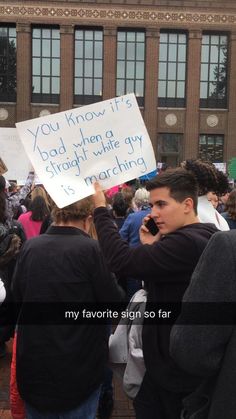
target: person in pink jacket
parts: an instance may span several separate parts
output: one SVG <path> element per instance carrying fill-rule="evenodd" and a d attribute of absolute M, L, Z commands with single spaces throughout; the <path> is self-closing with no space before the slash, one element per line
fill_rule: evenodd
<path fill-rule="evenodd" d="M 43 197 L 41 196 L 36 196 L 32 201 L 30 207 L 30 211 L 27 212 L 23 214 L 22 213 L 18 219 L 18 220 L 22 225 L 24 229 L 27 239 L 36 236 L 40 234 L 40 230 L 42 223 L 44 220 L 49 214 L 49 210 Z"/>

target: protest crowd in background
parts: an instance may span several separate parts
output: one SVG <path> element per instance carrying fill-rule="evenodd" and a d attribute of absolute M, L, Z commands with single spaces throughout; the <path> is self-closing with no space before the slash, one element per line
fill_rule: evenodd
<path fill-rule="evenodd" d="M 236 302 L 236 288 L 232 278 L 235 272 L 235 257 L 231 253 L 236 245 L 236 233 L 228 230 L 236 229 L 236 190 L 230 186 L 227 177 L 210 163 L 199 160 L 185 160 L 177 170 L 164 167 L 157 176 L 146 181 L 135 179 L 105 191 L 96 182 L 94 196 L 82 200 L 61 209 L 57 207 L 43 186 L 34 184 L 34 173 L 30 172 L 24 186 L 18 189 L 16 184 L 6 182 L 5 177 L 0 175 L 0 358 L 6 354 L 6 342 L 14 338 L 11 372 L 11 409 L 13 419 L 58 419 L 62 414 L 64 419 L 95 419 L 96 411 L 100 419 L 111 418 L 114 403 L 112 366 L 108 361 L 108 340 L 116 334 L 114 324 L 108 319 L 98 326 L 89 323 L 61 325 L 57 324 L 24 325 L 22 318 L 28 302 L 41 303 L 122 303 L 122 307 L 137 295 L 143 298 L 142 303 L 147 309 L 154 304 L 180 303 L 184 301 Z M 220 392 L 218 386 L 224 387 L 226 369 L 229 382 L 236 383 L 236 376 L 232 367 L 235 327 L 231 318 L 230 326 L 217 326 L 185 325 L 187 314 L 179 308 L 180 326 L 175 320 L 162 324 L 148 322 L 145 318 L 136 326 L 130 320 L 125 327 L 126 333 L 132 333 L 125 341 L 127 352 L 123 363 L 127 369 L 121 374 L 127 394 L 132 397 L 137 419 L 221 419 L 218 406 L 224 409 L 226 419 L 236 417 L 236 407 L 230 398 L 230 390 Z M 159 230 L 153 236 L 145 225 L 152 218 Z M 20 302 L 20 312 L 11 314 L 11 302 Z M 220 274 L 224 269 L 228 272 L 224 280 Z M 199 335 L 201 344 L 198 355 Z M 119 351 L 123 351 L 121 340 Z"/>

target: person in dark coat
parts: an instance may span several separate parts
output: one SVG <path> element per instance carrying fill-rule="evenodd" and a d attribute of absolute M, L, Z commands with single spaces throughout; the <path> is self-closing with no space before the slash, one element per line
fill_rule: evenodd
<path fill-rule="evenodd" d="M 54 207 L 52 214 L 54 222 L 48 229 L 46 233 L 26 241 L 20 253 L 12 281 L 15 300 L 21 304 L 20 314 L 18 319 L 16 365 L 17 382 L 19 393 L 25 404 L 27 418 L 58 418 L 95 419 L 101 384 L 104 376 L 108 352 L 106 318 L 99 325 L 91 320 L 85 321 L 81 306 L 91 312 L 91 302 L 94 311 L 100 302 L 120 302 L 123 298 L 123 293 L 110 273 L 103 258 L 97 242 L 88 235 L 92 220 L 93 204 L 91 198 L 86 198 L 61 209 Z M 75 318 L 70 321 L 75 309 L 80 321 L 76 325 Z"/>
<path fill-rule="evenodd" d="M 183 419 L 220 419 L 224 417 L 228 419 L 235 419 L 236 413 L 236 400 L 235 396 L 236 376 L 236 330 L 235 326 L 236 310 L 235 306 L 236 300 L 236 283 L 235 279 L 236 261 L 236 230 L 226 232 L 219 232 L 212 237 L 202 255 L 194 272 L 189 286 L 184 294 L 181 314 L 171 331 L 170 348 L 171 356 L 178 365 L 189 374 L 200 379 L 199 385 L 184 401 Z"/>
<path fill-rule="evenodd" d="M 121 238 L 106 207 L 105 197 L 100 185 L 95 182 L 95 210 L 94 214 L 95 224 L 101 249 L 110 268 L 115 274 L 135 277 L 143 281 L 147 290 L 147 313 L 151 312 L 152 308 L 162 307 L 167 303 L 180 303 L 184 293 L 189 284 L 191 276 L 201 254 L 210 238 L 217 230 L 213 224 L 200 223 L 197 216 L 197 202 L 198 190 L 196 180 L 192 173 L 180 168 L 167 171 L 147 183 L 147 188 L 150 192 L 151 215 L 146 220 L 151 216 L 159 229 L 159 233 L 153 236 L 143 224 L 140 231 L 140 236 L 142 244 L 131 248 L 128 243 Z M 134 401 L 134 405 L 137 419 L 179 419 L 182 403 L 182 398 L 196 387 L 197 379 L 193 379 L 190 375 L 176 365 L 169 355 L 169 335 L 174 319 L 169 318 L 169 323 L 159 324 L 157 316 L 152 325 L 149 318 L 144 318 L 143 333 L 143 350 L 146 372 L 140 389 Z"/>

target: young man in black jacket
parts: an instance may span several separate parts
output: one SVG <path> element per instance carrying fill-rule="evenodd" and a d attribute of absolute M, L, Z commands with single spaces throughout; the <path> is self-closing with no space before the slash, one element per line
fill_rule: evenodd
<path fill-rule="evenodd" d="M 180 303 L 183 295 L 189 283 L 191 275 L 205 246 L 210 238 L 217 230 L 213 224 L 204 224 L 199 222 L 197 215 L 197 202 L 198 190 L 196 181 L 193 175 L 184 169 L 177 169 L 167 171 L 148 183 L 147 188 L 150 192 L 151 217 L 159 228 L 159 233 L 153 237 L 144 224 L 140 231 L 140 239 L 143 244 L 134 248 L 130 248 L 127 242 L 123 241 L 113 224 L 106 207 L 105 197 L 99 184 L 95 183 L 95 223 L 99 241 L 102 251 L 111 270 L 119 275 L 133 276 L 140 279 L 144 282 L 148 292 L 147 307 L 161 307 L 167 303 L 172 303 L 174 308 L 176 303 Z M 143 334 L 143 349 L 146 372 L 139 392 L 134 401 L 134 405 L 137 419 L 179 419 L 180 415 L 182 398 L 196 387 L 198 380 L 194 379 L 178 367 L 169 356 L 169 339 L 172 320 L 168 317 L 168 324 L 158 324 L 158 319 L 154 325 L 146 317 L 144 321 Z"/>

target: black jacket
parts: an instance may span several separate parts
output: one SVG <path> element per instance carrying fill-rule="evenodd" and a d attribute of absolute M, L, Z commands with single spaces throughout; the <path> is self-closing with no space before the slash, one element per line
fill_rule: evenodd
<path fill-rule="evenodd" d="M 58 412 L 72 409 L 80 405 L 102 382 L 107 356 L 107 333 L 105 321 L 99 326 L 92 323 L 54 324 L 49 319 L 48 324 L 41 324 L 40 315 L 45 321 L 44 303 L 50 303 L 49 316 L 56 310 L 62 310 L 62 316 L 65 310 L 70 310 L 70 302 L 78 303 L 77 310 L 81 309 L 79 303 L 111 301 L 120 301 L 123 296 L 114 279 L 109 272 L 105 264 L 97 242 L 79 229 L 71 227 L 62 227 L 50 226 L 46 234 L 28 240 L 24 245 L 20 253 L 13 279 L 13 291 L 16 300 L 23 303 L 18 321 L 17 350 L 17 381 L 20 394 L 23 399 L 40 411 Z M 34 302 L 32 315 L 38 324 L 32 325 L 26 324 L 30 319 L 28 312 L 30 302 Z"/>
<path fill-rule="evenodd" d="M 203 250 L 209 239 L 217 230 L 213 224 L 198 223 L 185 226 L 166 236 L 152 245 L 141 245 L 131 249 L 127 242 L 121 239 L 112 221 L 106 208 L 100 207 L 95 210 L 95 223 L 101 248 L 111 270 L 117 274 L 136 277 L 144 281 L 148 291 L 147 306 L 147 312 L 150 303 L 158 304 L 169 303 L 180 303 L 190 280 L 193 271 Z M 144 319 L 143 336 L 143 349 L 146 368 L 150 380 L 155 384 L 173 392 L 190 392 L 199 381 L 180 369 L 169 356 L 169 339 L 171 324 L 166 325 L 148 324 L 148 319 Z"/>
<path fill-rule="evenodd" d="M 236 401 L 235 397 L 236 375 L 236 331 L 235 327 L 236 311 L 236 283 L 235 279 L 236 265 L 236 230 L 226 232 L 219 232 L 212 237 L 201 257 L 192 277 L 190 284 L 183 298 L 183 307 L 177 323 L 173 328 L 171 334 L 170 347 L 171 355 L 180 366 L 191 375 L 201 377 L 201 383 L 197 390 L 185 400 L 186 418 L 203 419 L 220 419 L 224 417 L 228 419 L 234 419 L 236 414 Z M 197 321 L 189 326 L 189 319 Z M 204 304 L 207 309 L 203 311 Z"/>

